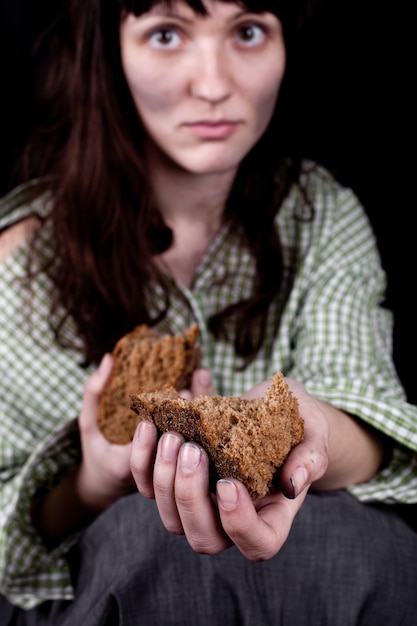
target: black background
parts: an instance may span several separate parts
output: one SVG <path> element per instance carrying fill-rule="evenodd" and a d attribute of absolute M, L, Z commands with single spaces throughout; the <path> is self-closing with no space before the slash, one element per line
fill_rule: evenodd
<path fill-rule="evenodd" d="M 414 77 L 412 37 L 409 33 L 412 25 L 411 6 L 400 0 L 388 8 L 388 4 L 369 0 L 318 0 L 305 33 L 312 51 L 307 74 L 301 87 L 303 116 L 300 120 L 307 154 L 327 166 L 341 182 L 353 188 L 365 207 L 375 230 L 389 285 L 387 303 L 394 313 L 394 357 L 398 371 L 410 401 L 417 404 L 417 333 L 416 326 L 417 248 L 415 218 L 415 194 L 413 158 L 415 137 L 412 113 L 412 85 Z M 0 193 L 6 192 L 12 184 L 13 166 L 26 135 L 29 116 L 31 62 L 30 51 L 34 38 L 59 5 L 58 0 L 0 0 Z"/>

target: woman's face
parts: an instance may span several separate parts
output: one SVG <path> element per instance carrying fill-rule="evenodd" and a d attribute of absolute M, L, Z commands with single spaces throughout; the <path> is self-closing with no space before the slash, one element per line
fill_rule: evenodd
<path fill-rule="evenodd" d="M 207 16 L 196 14 L 185 2 L 179 1 L 169 9 L 161 2 L 139 17 L 129 14 L 121 23 L 121 56 L 126 79 L 144 127 L 152 143 L 178 166 L 190 172 L 202 174 L 217 173 L 235 169 L 265 131 L 273 112 L 285 69 L 285 50 L 281 24 L 273 13 L 253 14 L 236 4 L 212 0 L 206 0 Z"/>

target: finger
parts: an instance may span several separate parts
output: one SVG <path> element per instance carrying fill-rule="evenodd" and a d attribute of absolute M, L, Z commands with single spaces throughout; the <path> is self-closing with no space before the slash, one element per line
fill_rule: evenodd
<path fill-rule="evenodd" d="M 150 498 L 154 498 L 153 479 L 153 467 L 157 445 L 158 435 L 155 425 L 151 422 L 143 419 L 139 423 L 135 431 L 130 452 L 130 467 L 132 475 L 138 490 L 144 497 Z"/>
<path fill-rule="evenodd" d="M 242 395 L 241 397 L 249 400 L 257 398 L 263 398 L 267 390 L 271 384 L 271 379 L 259 383 L 249 390 Z"/>
<path fill-rule="evenodd" d="M 79 421 L 81 427 L 96 427 L 96 416 L 101 396 L 112 371 L 114 361 L 112 355 L 108 353 L 103 356 L 103 357 L 97 370 L 89 377 L 84 386 L 83 403 Z"/>
<path fill-rule="evenodd" d="M 266 497 L 254 504 L 244 486 L 238 481 L 231 479 L 217 481 L 217 498 L 220 517 L 224 530 L 233 542 L 246 558 L 253 561 L 261 561 L 270 559 L 279 551 L 284 544 L 288 536 L 295 516 L 301 507 L 306 494 L 302 495 L 295 500 L 290 500 L 279 492 Z"/>
<path fill-rule="evenodd" d="M 191 399 L 194 397 L 205 395 L 214 395 L 214 388 L 212 380 L 210 371 L 206 369 L 201 368 L 194 371 L 192 377 L 190 385 L 190 389 L 184 389 L 179 392 L 180 396 L 185 399 Z"/>
<path fill-rule="evenodd" d="M 326 471 L 328 463 L 328 454 L 326 445 L 315 437 L 311 437 L 307 434 L 303 442 L 298 445 L 291 451 L 280 472 L 280 483 L 281 489 L 287 498 L 296 498 L 303 492 L 310 487 L 311 484 L 322 477 Z"/>
<path fill-rule="evenodd" d="M 193 374 L 191 382 L 191 392 L 194 397 L 204 395 L 214 395 L 214 388 L 212 379 L 210 371 L 206 369 L 201 368 L 196 370 Z"/>
<path fill-rule="evenodd" d="M 175 479 L 178 455 L 181 447 L 184 442 L 184 438 L 176 432 L 167 432 L 162 435 L 159 441 L 153 474 L 153 487 L 159 513 L 162 521 L 166 529 L 172 533 L 177 534 L 184 534 L 182 525 L 175 501 Z"/>
<path fill-rule="evenodd" d="M 188 400 L 192 399 L 193 396 L 191 391 L 187 389 L 183 389 L 178 392 L 179 396 L 184 399 Z"/>
<path fill-rule="evenodd" d="M 292 498 L 296 497 L 310 486 L 312 482 L 322 477 L 327 469 L 329 457 L 328 450 L 329 428 L 328 421 L 317 401 L 309 395 L 298 393 L 300 412 L 304 417 L 304 440 L 292 450 L 281 469 L 280 476 L 281 489 L 286 496 Z M 289 379 L 289 385 L 296 391 L 295 382 Z"/>
<path fill-rule="evenodd" d="M 181 448 L 179 453 L 177 471 L 175 479 L 175 493 L 176 503 L 183 530 L 191 547 L 198 553 L 215 554 L 225 549 L 231 543 L 221 526 L 217 509 L 213 501 L 213 497 L 209 489 L 209 467 L 208 458 L 204 450 L 194 443 L 185 443 Z"/>

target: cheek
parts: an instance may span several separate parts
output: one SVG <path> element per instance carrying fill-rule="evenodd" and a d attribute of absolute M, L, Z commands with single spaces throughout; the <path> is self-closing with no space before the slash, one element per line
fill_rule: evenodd
<path fill-rule="evenodd" d="M 273 113 L 278 96 L 280 87 L 282 82 L 282 73 L 271 76 L 270 73 L 267 78 L 258 82 L 256 88 L 253 92 L 253 97 L 252 102 L 258 122 L 259 127 L 266 128 L 270 120 Z"/>
<path fill-rule="evenodd" d="M 134 73 L 128 74 L 126 71 L 126 79 L 138 112 L 143 115 L 148 112 L 156 112 L 165 110 L 169 99 L 169 95 L 165 89 L 155 88 L 158 83 L 155 76 L 147 75 L 143 75 L 143 73 Z"/>
<path fill-rule="evenodd" d="M 169 72 L 163 71 L 153 63 L 147 56 L 131 50 L 126 50 L 122 57 L 122 62 L 126 80 L 139 113 L 143 114 L 162 111 L 165 111 L 175 100 L 176 95 L 169 79 Z"/>
<path fill-rule="evenodd" d="M 285 71 L 286 61 L 285 48 L 277 48 L 274 53 L 267 57 L 263 66 L 264 71 L 259 73 L 258 88 L 258 96 L 259 98 L 258 105 L 264 108 L 264 114 L 272 115 L 279 93 Z"/>

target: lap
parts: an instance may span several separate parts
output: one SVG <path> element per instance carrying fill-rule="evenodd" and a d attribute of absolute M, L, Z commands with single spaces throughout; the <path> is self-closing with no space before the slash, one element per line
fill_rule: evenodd
<path fill-rule="evenodd" d="M 120 501 L 100 517 L 84 534 L 70 555 L 77 599 L 71 603 L 48 603 L 36 611 L 18 612 L 16 626 L 38 626 L 58 623 L 63 626 L 72 626 L 78 622 L 88 626 L 102 626 L 113 624 L 148 626 L 181 624 L 206 626 L 274 624 L 281 626 L 327 626 L 370 626 L 375 624 L 412 626 L 417 612 L 416 584 L 417 578 L 417 537 L 389 507 L 360 504 L 345 491 L 309 495 L 295 520 L 288 541 L 276 557 L 264 563 L 250 563 L 233 547 L 216 556 L 198 555 L 190 549 L 184 537 L 170 535 L 161 525 L 154 502 L 135 494 Z"/>

